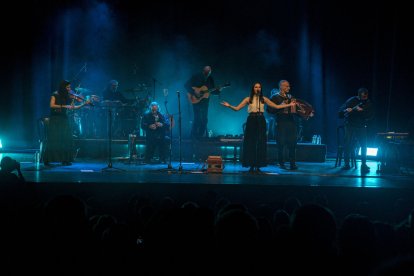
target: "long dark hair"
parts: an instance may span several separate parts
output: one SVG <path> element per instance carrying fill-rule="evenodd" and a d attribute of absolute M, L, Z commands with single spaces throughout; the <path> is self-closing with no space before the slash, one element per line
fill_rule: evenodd
<path fill-rule="evenodd" d="M 249 104 L 251 104 L 253 100 L 254 92 L 254 86 L 257 84 L 259 84 L 261 88 L 259 95 L 259 99 L 260 103 L 264 104 L 264 100 L 262 91 L 263 91 L 261 83 L 257 82 L 255 83 L 254 83 L 251 89 L 250 95 L 249 98 Z"/>
<path fill-rule="evenodd" d="M 66 80 L 62 80 L 59 85 L 58 92 L 59 94 L 63 96 L 67 96 L 68 94 L 67 89 L 66 91 L 66 86 L 70 84 L 70 81 Z"/>

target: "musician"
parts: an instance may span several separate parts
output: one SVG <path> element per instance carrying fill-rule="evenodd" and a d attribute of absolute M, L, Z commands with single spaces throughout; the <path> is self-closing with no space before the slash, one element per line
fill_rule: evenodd
<path fill-rule="evenodd" d="M 294 170 L 298 169 L 296 162 L 297 129 L 297 105 L 295 100 L 290 93 L 290 83 L 286 80 L 279 80 L 279 89 L 273 89 L 270 100 L 277 105 L 284 104 L 290 105 L 291 106 L 276 110 L 270 107 L 267 108 L 267 112 L 275 116 L 276 126 L 276 137 L 278 157 L 278 163 L 281 169 L 286 169 L 284 157 L 284 149 L 287 148 L 289 152 L 288 157 L 290 165 L 290 170 Z"/>
<path fill-rule="evenodd" d="M 210 93 L 202 93 L 207 89 L 212 89 L 216 88 L 214 80 L 212 76 L 212 70 L 211 66 L 205 66 L 202 71 L 203 72 L 194 75 L 185 83 L 185 87 L 187 94 L 188 99 L 193 106 L 193 115 L 194 117 L 192 125 L 191 136 L 194 139 L 198 140 L 207 136 L 208 112 L 209 103 L 209 99 Z"/>
<path fill-rule="evenodd" d="M 73 160 L 74 153 L 73 148 L 73 140 L 72 131 L 67 113 L 68 110 L 76 110 L 90 103 L 87 101 L 81 104 L 75 105 L 76 101 L 82 101 L 81 99 L 77 98 L 75 93 L 71 90 L 71 86 L 70 82 L 66 80 L 62 80 L 57 91 L 53 92 L 50 99 L 50 119 L 47 128 L 47 141 L 45 146 L 45 150 L 43 158 L 44 165 L 49 166 L 51 162 L 62 162 L 62 165 L 71 165 Z"/>
<path fill-rule="evenodd" d="M 264 116 L 264 106 L 266 104 L 277 110 L 281 108 L 293 107 L 294 103 L 286 104 L 275 104 L 262 94 L 262 88 L 260 83 L 255 83 L 251 89 L 250 96 L 245 98 L 236 106 L 231 105 L 225 101 L 221 103 L 222 105 L 230 108 L 236 112 L 248 104 L 248 111 L 249 115 L 247 119 L 246 126 L 244 133 L 243 144 L 242 167 L 250 167 L 249 173 L 261 173 L 260 167 L 263 167 L 267 165 L 267 147 L 266 124 Z"/>
<path fill-rule="evenodd" d="M 144 115 L 141 122 L 141 128 L 145 131 L 146 135 L 146 143 L 145 162 L 150 163 L 157 148 L 159 152 L 159 158 L 162 163 L 166 163 L 166 147 L 167 149 L 166 131 L 169 130 L 169 120 L 166 120 L 166 117 L 160 112 L 160 108 L 158 102 L 151 102 L 149 109 Z"/>
<path fill-rule="evenodd" d="M 358 89 L 358 95 L 350 98 L 341 106 L 338 113 L 339 117 L 344 119 L 344 128 L 345 132 L 344 137 L 344 165 L 343 169 L 348 170 L 350 169 L 350 151 L 355 148 L 354 143 L 356 140 L 361 148 L 361 172 L 367 172 L 371 169 L 366 165 L 367 143 L 367 134 L 366 132 L 367 122 L 373 118 L 374 114 L 374 109 L 372 103 L 368 97 L 368 89 L 363 87 Z"/>
<path fill-rule="evenodd" d="M 104 100 L 113 101 L 119 101 L 122 103 L 126 103 L 127 101 L 127 99 L 123 96 L 121 92 L 118 91 L 118 88 L 119 84 L 117 80 L 110 80 L 108 84 L 104 90 L 102 94 Z"/>
<path fill-rule="evenodd" d="M 132 103 L 118 90 L 119 82 L 113 79 L 109 81 L 102 93 L 103 100 L 103 104 L 107 104 L 113 108 L 111 116 L 112 124 L 112 136 L 118 138 L 123 139 L 133 132 L 127 124 L 131 122 L 130 120 L 126 120 L 126 115 L 132 110 L 127 106 Z M 99 129 L 105 129 L 104 120 L 100 120 L 99 125 Z"/>

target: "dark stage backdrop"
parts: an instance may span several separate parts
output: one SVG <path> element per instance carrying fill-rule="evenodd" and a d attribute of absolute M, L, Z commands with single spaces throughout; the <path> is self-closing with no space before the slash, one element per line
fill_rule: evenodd
<path fill-rule="evenodd" d="M 127 98 L 142 97 L 142 93 L 150 93 L 165 111 L 165 101 L 169 112 L 178 115 L 178 90 L 181 96 L 183 136 L 188 136 L 191 127 L 192 109 L 186 98 L 183 84 L 190 75 L 201 70 L 204 65 L 211 65 L 217 85 L 230 82 L 231 86 L 223 90 L 220 96 L 211 96 L 208 127 L 215 135 L 240 134 L 248 111 L 234 112 L 221 106 L 220 101 L 225 100 L 236 105 L 246 96 L 255 82 L 261 82 L 266 96 L 282 78 L 291 82 L 291 94 L 312 104 L 316 111 L 315 117 L 304 123 L 304 140 L 310 140 L 313 134 L 321 134 L 323 143 L 328 144 L 328 152 L 336 152 L 336 126 L 342 122 L 337 117 L 337 109 L 347 98 L 356 95 L 359 86 L 367 87 L 377 108 L 376 118 L 369 127 L 371 145 L 377 132 L 406 130 L 413 113 L 411 107 L 414 71 L 410 68 L 413 60 L 409 9 L 402 5 L 390 5 L 367 1 L 309 1 L 301 0 L 287 1 L 164 1 L 156 0 L 138 4 L 134 1 L 29 1 L 24 4 L 11 4 L 7 11 L 12 19 L 1 18 L 3 39 L 2 62 L 2 97 L 0 109 L 0 138 L 4 147 L 33 147 L 38 142 L 37 119 L 48 115 L 50 94 L 56 89 L 60 80 L 67 79 L 98 96 L 110 79 L 119 80 L 119 89 Z M 143 92 L 129 93 L 141 87 Z M 179 132 L 175 126 L 174 136 Z"/>

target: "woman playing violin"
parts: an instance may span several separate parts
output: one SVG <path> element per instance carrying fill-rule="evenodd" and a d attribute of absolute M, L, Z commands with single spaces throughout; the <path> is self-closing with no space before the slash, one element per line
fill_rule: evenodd
<path fill-rule="evenodd" d="M 72 132 L 67 114 L 67 110 L 77 110 L 90 102 L 86 101 L 79 105 L 75 105 L 74 100 L 79 101 L 84 101 L 74 94 L 72 91 L 70 82 L 66 80 L 62 80 L 57 91 L 53 92 L 50 99 L 50 119 L 47 128 L 47 139 L 43 156 L 43 161 L 46 166 L 50 166 L 50 162 L 60 162 L 64 165 L 70 165 L 73 160 L 73 143 Z"/>

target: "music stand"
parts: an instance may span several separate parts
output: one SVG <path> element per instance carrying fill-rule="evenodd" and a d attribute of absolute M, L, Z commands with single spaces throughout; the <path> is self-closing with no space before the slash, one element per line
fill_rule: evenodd
<path fill-rule="evenodd" d="M 110 171 L 125 171 L 125 170 L 118 168 L 113 167 L 112 162 L 112 112 L 112 108 L 116 108 L 123 104 L 118 101 L 104 101 L 103 104 L 104 107 L 107 107 L 108 111 L 108 163 L 107 167 L 103 168 L 101 172 Z"/>
<path fill-rule="evenodd" d="M 172 163 L 171 165 L 172 159 L 172 144 L 173 138 L 172 134 L 173 122 L 174 122 L 173 120 L 173 116 L 172 114 L 168 114 L 170 125 L 170 135 L 169 152 L 169 158 L 168 169 L 172 169 Z"/>
<path fill-rule="evenodd" d="M 180 95 L 180 91 L 177 91 L 178 102 L 179 120 L 179 167 L 178 169 L 179 173 L 182 173 L 183 168 L 182 167 L 182 135 L 181 112 Z"/>

